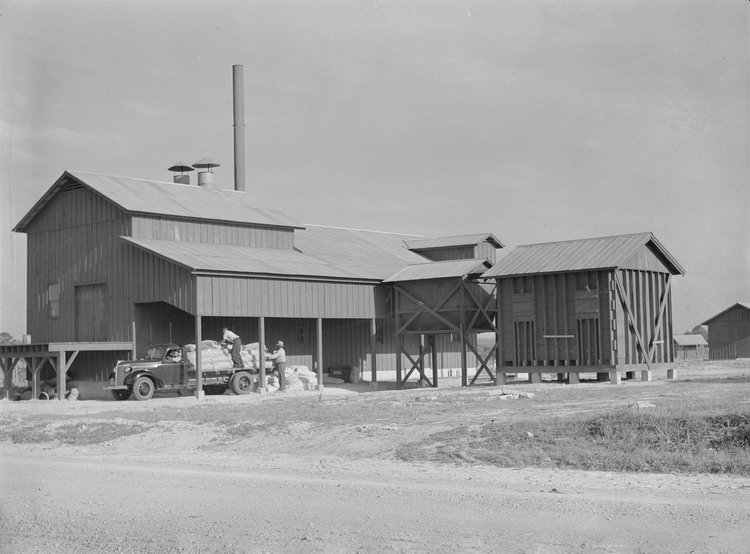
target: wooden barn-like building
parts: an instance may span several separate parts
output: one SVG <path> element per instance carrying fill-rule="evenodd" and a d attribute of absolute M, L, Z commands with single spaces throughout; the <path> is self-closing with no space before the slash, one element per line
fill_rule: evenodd
<path fill-rule="evenodd" d="M 34 376 L 45 365 L 64 380 L 69 370 L 78 379 L 105 381 L 116 359 L 142 354 L 149 345 L 164 342 L 189 343 L 197 337 L 219 339 L 222 327 L 230 327 L 247 342 L 286 341 L 288 363 L 312 367 L 356 367 L 377 381 L 377 371 L 391 371 L 420 354 L 424 338 L 419 334 L 396 334 L 392 286 L 381 283 L 408 265 L 478 255 L 491 259 L 500 242 L 489 234 L 450 238 L 424 245 L 411 235 L 299 224 L 279 211 L 259 207 L 248 193 L 205 186 L 152 181 L 79 172 L 65 172 L 13 229 L 28 236 L 28 287 L 27 330 L 35 344 L 13 348 L 2 355 L 4 369 L 10 371 L 13 360 L 27 357 Z M 429 340 L 440 359 L 430 358 L 433 367 L 466 367 L 474 364 L 473 354 L 461 353 L 461 344 L 442 334 Z"/>
<path fill-rule="evenodd" d="M 709 359 L 714 360 L 719 360 L 743 358 L 750 358 L 750 302 L 739 302 L 701 323 L 708 326 L 708 337 Z"/>
<path fill-rule="evenodd" d="M 497 280 L 497 311 L 498 315 L 497 372 L 499 381 L 504 382 L 506 373 L 528 373 L 533 381 L 539 381 L 543 373 L 552 373 L 577 383 L 580 373 L 593 372 L 619 383 L 621 372 L 649 380 L 654 368 L 666 368 L 672 377 L 674 358 L 671 285 L 673 276 L 685 274 L 683 268 L 651 233 L 634 234 L 520 246 L 510 251 L 482 276 Z"/>

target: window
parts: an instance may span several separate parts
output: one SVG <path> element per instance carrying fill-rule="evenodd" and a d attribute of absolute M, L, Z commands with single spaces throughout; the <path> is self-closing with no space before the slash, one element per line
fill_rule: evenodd
<path fill-rule="evenodd" d="M 296 322 L 296 344 L 309 344 L 311 341 L 311 329 L 310 320 L 302 319 L 298 319 Z"/>
<path fill-rule="evenodd" d="M 60 291 L 60 285 L 59 280 L 58 282 L 50 283 L 48 286 L 48 316 L 51 318 L 58 318 L 60 315 L 60 307 L 59 303 Z"/>

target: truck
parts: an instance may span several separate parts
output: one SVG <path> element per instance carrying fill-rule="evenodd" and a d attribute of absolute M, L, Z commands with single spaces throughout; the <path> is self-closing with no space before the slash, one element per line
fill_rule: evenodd
<path fill-rule="evenodd" d="M 184 392 L 197 387 L 196 370 L 195 365 L 188 360 L 186 348 L 177 344 L 171 343 L 154 345 L 147 349 L 144 357 L 139 359 L 118 361 L 110 375 L 107 384 L 103 388 L 110 391 L 116 400 L 128 400 L 131 396 L 142 401 L 151 399 L 156 391 L 174 390 L 178 392 Z M 229 368 L 220 370 L 202 369 L 202 382 L 205 393 L 211 395 L 221 395 L 228 389 L 238 395 L 246 395 L 254 390 L 257 370 L 250 368 Z"/>

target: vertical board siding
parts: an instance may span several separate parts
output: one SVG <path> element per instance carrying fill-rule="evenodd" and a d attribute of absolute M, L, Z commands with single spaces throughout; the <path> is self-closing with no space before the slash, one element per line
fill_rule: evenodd
<path fill-rule="evenodd" d="M 220 316 L 233 315 L 247 317 L 317 317 L 337 319 L 342 318 L 369 318 L 375 316 L 374 284 L 335 283 L 325 282 L 308 282 L 297 280 L 265 279 L 225 276 L 198 276 L 198 286 L 204 301 L 197 307 L 200 313 L 207 316 Z"/>
<path fill-rule="evenodd" d="M 252 247 L 284 249 L 290 249 L 294 247 L 293 229 L 273 228 L 254 225 L 218 222 L 194 221 L 188 219 L 153 216 L 133 216 L 133 238 L 168 240 Z"/>
<path fill-rule="evenodd" d="M 129 341 L 130 326 L 128 322 L 132 316 L 132 304 L 128 303 L 120 292 L 126 285 L 127 265 L 125 261 L 124 246 L 117 237 L 130 234 L 130 221 L 122 212 L 102 197 L 82 187 L 74 187 L 56 195 L 31 222 L 27 230 L 28 257 L 27 262 L 27 293 L 31 301 L 27 303 L 27 329 L 35 342 L 75 341 L 75 289 L 76 285 L 105 284 L 108 341 Z M 48 283 L 60 281 L 60 317 L 48 318 Z"/>
<path fill-rule="evenodd" d="M 750 310 L 742 306 L 734 306 L 734 307 L 708 321 L 708 327 L 709 359 L 714 360 L 745 358 L 750 357 Z"/>
<path fill-rule="evenodd" d="M 668 286 L 668 274 L 648 271 L 624 269 L 619 271 L 623 287 L 630 300 L 629 309 L 645 349 L 645 355 L 638 343 L 636 334 L 619 297 L 616 303 L 617 316 L 616 320 L 617 330 L 617 364 L 647 364 L 646 358 L 653 344 L 653 355 L 649 363 L 670 363 L 674 361 L 674 357 L 671 289 Z M 661 299 L 666 295 L 665 313 L 660 315 Z M 657 335 L 656 331 L 657 319 L 661 317 L 662 321 L 661 329 Z"/>

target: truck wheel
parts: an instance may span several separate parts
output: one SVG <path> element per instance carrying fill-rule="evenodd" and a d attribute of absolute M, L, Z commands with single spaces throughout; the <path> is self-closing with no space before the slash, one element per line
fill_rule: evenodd
<path fill-rule="evenodd" d="M 152 398 L 154 394 L 155 388 L 153 381 L 150 378 L 143 376 L 136 379 L 133 385 L 132 395 L 138 400 L 144 401 Z"/>
<path fill-rule="evenodd" d="M 207 395 L 223 395 L 226 390 L 226 385 L 205 385 L 204 390 Z"/>
<path fill-rule="evenodd" d="M 125 390 L 112 390 L 112 396 L 113 396 L 115 400 L 122 401 L 127 400 L 131 395 L 131 391 L 127 389 L 123 389 Z"/>
<path fill-rule="evenodd" d="M 254 380 L 251 374 L 246 371 L 240 371 L 233 376 L 230 381 L 230 386 L 233 393 L 237 395 L 245 395 L 251 393 L 253 389 Z"/>

